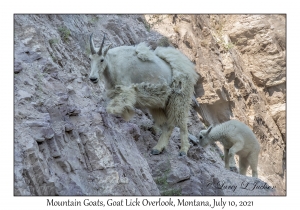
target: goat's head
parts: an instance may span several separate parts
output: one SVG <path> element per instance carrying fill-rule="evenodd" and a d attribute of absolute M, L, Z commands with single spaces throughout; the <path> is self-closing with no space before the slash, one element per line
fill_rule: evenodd
<path fill-rule="evenodd" d="M 104 36 L 100 47 L 99 50 L 96 50 L 94 45 L 93 38 L 93 34 L 91 34 L 90 39 L 90 44 L 91 54 L 89 57 L 91 61 L 91 71 L 89 77 L 89 78 L 93 83 L 97 83 L 99 80 L 99 74 L 103 73 L 104 70 L 107 66 L 107 62 L 105 58 L 108 51 L 110 47 L 110 45 L 104 48 L 103 47 L 104 42 L 105 38 L 105 34 Z"/>
<path fill-rule="evenodd" d="M 212 126 L 211 126 L 206 130 L 201 130 L 199 136 L 199 143 L 202 147 L 206 147 L 207 145 L 211 143 L 210 140 L 209 136 L 208 135 L 210 132 L 212 128 Z"/>

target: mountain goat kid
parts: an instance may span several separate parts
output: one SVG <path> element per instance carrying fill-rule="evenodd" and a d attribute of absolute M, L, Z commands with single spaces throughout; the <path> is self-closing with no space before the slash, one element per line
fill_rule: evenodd
<path fill-rule="evenodd" d="M 161 128 L 162 132 L 157 144 L 151 151 L 152 154 L 159 154 L 167 145 L 174 127 L 178 126 L 180 129 L 181 144 L 180 155 L 186 155 L 190 146 L 188 138 L 187 122 L 195 85 L 198 79 L 198 75 L 195 71 L 194 64 L 185 56 L 179 51 L 170 47 L 157 47 L 154 52 L 144 42 L 136 46 L 122 46 L 110 49 L 103 46 L 105 35 L 102 41 L 100 48 L 95 48 L 91 34 L 90 39 L 91 56 L 90 54 L 91 66 L 91 72 L 89 78 L 93 83 L 97 83 L 101 77 L 104 80 L 107 91 L 107 95 L 110 99 L 106 109 L 108 113 L 122 116 L 125 120 L 129 120 L 134 114 L 134 107 L 147 108 L 150 112 L 154 120 L 156 126 Z"/>
<path fill-rule="evenodd" d="M 233 162 L 233 159 L 235 154 L 239 155 L 239 170 L 240 174 L 245 175 L 248 167 L 250 165 L 252 172 L 252 177 L 257 177 L 258 175 L 257 173 L 258 157 L 260 150 L 260 146 L 254 134 L 248 126 L 241 122 L 237 120 L 230 120 L 214 127 L 210 126 L 207 130 L 201 130 L 199 136 L 199 142 L 202 147 L 206 147 L 207 145 L 212 143 L 216 141 L 223 143 L 224 149 L 224 154 L 225 168 L 229 169 L 229 162 Z"/>

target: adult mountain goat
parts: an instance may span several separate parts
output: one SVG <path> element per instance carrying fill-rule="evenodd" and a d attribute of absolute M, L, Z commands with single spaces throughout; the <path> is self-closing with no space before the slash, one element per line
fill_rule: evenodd
<path fill-rule="evenodd" d="M 110 45 L 106 47 L 103 47 L 105 36 L 102 41 L 100 48 L 95 48 L 93 41 L 92 35 L 90 36 L 91 60 L 91 72 L 89 77 L 92 82 L 97 83 L 101 77 L 104 78 L 105 84 L 108 91 L 108 96 L 111 100 L 107 106 L 107 112 L 112 114 L 121 115 L 125 120 L 129 120 L 134 114 L 134 107 L 148 108 L 154 120 L 155 124 L 161 128 L 162 132 L 157 144 L 151 151 L 152 155 L 161 153 L 168 143 L 171 134 L 174 127 L 178 126 L 180 129 L 181 144 L 180 155 L 186 155 L 189 148 L 187 124 L 188 115 L 195 85 L 198 79 L 198 74 L 195 72 L 194 65 L 190 60 L 176 49 L 169 47 L 159 47 L 153 52 L 144 42 L 136 46 L 123 46 L 110 49 Z"/>
<path fill-rule="evenodd" d="M 252 176 L 257 178 L 258 174 L 257 173 L 258 157 L 260 150 L 260 146 L 254 134 L 248 126 L 241 122 L 237 120 L 230 120 L 214 127 L 210 126 L 207 130 L 201 130 L 199 136 L 199 142 L 202 147 L 206 147 L 207 145 L 216 141 L 222 142 L 224 147 L 224 154 L 225 168 L 229 169 L 229 163 L 234 161 L 233 159 L 235 154 L 239 155 L 239 168 L 240 174 L 245 175 L 248 167 L 250 166 L 252 170 Z"/>

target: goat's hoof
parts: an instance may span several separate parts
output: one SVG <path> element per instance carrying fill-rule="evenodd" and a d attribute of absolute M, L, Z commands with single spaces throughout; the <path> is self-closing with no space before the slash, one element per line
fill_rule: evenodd
<path fill-rule="evenodd" d="M 151 152 L 152 155 L 156 155 L 160 154 L 160 151 L 156 149 L 152 149 Z"/>
<path fill-rule="evenodd" d="M 186 152 L 182 151 L 180 151 L 179 154 L 179 156 L 186 156 L 187 155 Z"/>
<path fill-rule="evenodd" d="M 237 173 L 238 173 L 238 171 L 237 167 L 230 167 L 230 169 L 229 167 L 230 171 Z"/>

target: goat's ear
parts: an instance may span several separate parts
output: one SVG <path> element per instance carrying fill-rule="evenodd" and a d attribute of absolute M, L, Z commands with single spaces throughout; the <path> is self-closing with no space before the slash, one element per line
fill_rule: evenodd
<path fill-rule="evenodd" d="M 212 128 L 213 128 L 212 124 L 207 130 L 207 133 L 205 134 L 209 134 Z"/>
<path fill-rule="evenodd" d="M 103 54 L 105 57 L 112 44 L 111 44 L 109 45 L 104 49 Z"/>

